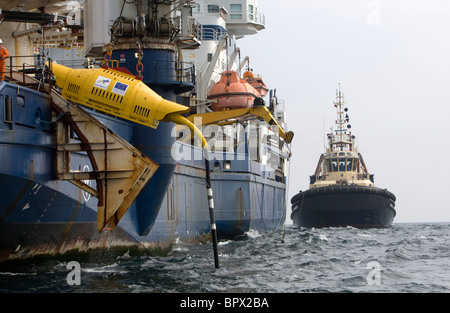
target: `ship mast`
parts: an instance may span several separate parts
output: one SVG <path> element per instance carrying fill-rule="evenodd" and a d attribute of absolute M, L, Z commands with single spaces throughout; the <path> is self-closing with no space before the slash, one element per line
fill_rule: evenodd
<path fill-rule="evenodd" d="M 337 115 L 336 124 L 335 135 L 329 133 L 328 137 L 330 140 L 330 152 L 341 151 L 353 151 L 353 142 L 354 136 L 351 135 L 351 132 L 347 131 L 352 127 L 349 123 L 348 109 L 345 106 L 344 95 L 340 89 L 340 83 L 339 88 L 336 92 L 336 100 L 334 101 L 334 105 L 337 109 Z"/>

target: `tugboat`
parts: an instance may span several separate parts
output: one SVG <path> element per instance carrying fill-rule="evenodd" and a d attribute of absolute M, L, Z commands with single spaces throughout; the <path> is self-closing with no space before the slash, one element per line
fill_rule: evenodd
<path fill-rule="evenodd" d="M 349 122 L 348 110 L 345 106 L 344 98 L 339 87 L 334 105 L 337 109 L 336 132 L 328 134 L 329 144 L 325 153 L 320 156 L 314 175 L 310 176 L 310 186 L 308 190 L 300 192 L 291 198 L 292 209 L 291 218 L 295 228 L 304 227 L 310 228 L 333 227 L 379 228 L 387 227 L 391 225 L 396 214 L 395 207 L 396 196 L 389 191 L 374 186 L 374 175 L 370 174 L 364 161 L 355 144 L 355 136 L 350 132 L 351 126 Z"/>

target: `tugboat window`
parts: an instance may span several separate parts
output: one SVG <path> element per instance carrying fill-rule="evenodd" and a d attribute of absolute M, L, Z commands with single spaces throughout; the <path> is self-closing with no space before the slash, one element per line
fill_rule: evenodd
<path fill-rule="evenodd" d="M 357 160 L 353 158 L 331 158 L 326 161 L 326 166 L 330 172 L 342 172 L 356 170 L 356 164 Z"/>
<path fill-rule="evenodd" d="M 331 161 L 330 159 L 326 159 L 324 163 L 325 168 L 327 172 L 331 172 L 332 170 L 331 165 Z"/>
<path fill-rule="evenodd" d="M 347 158 L 347 169 L 345 170 L 350 171 L 352 170 L 353 159 L 349 158 L 348 160 Z"/>
<path fill-rule="evenodd" d="M 334 158 L 331 160 L 332 170 L 333 171 L 335 172 L 338 171 L 338 163 L 337 158 Z"/>
<path fill-rule="evenodd" d="M 342 158 L 340 159 L 339 160 L 339 171 L 344 172 L 345 170 L 345 157 L 344 159 Z"/>

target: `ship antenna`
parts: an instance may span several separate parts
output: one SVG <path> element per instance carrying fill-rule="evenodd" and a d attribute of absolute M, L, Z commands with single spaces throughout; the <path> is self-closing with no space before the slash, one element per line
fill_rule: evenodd
<path fill-rule="evenodd" d="M 325 113 L 324 106 L 322 103 L 323 123 L 323 141 L 324 149 L 326 149 L 327 145 L 326 146 L 326 141 L 325 126 L 326 128 L 325 123 Z"/>
<path fill-rule="evenodd" d="M 335 134 L 335 142 L 331 143 L 332 150 L 336 149 L 342 151 L 343 151 L 346 144 L 347 131 L 344 125 L 346 120 L 344 115 L 347 110 L 343 108 L 345 103 L 343 99 L 343 94 L 340 88 L 340 83 L 338 83 L 338 88 L 336 91 L 336 100 L 333 105 L 337 108 L 337 114 Z"/>

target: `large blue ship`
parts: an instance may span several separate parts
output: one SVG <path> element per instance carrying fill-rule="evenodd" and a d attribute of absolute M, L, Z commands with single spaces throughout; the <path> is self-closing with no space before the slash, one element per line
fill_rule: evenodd
<path fill-rule="evenodd" d="M 93 78 L 95 82 L 85 103 L 71 96 L 81 92 L 90 82 L 81 78 L 59 84 L 61 79 L 51 66 L 65 60 L 46 60 L 52 52 L 51 46 L 46 44 L 46 37 L 52 30 L 49 13 L 41 13 L 36 21 L 45 33 L 30 31 L 29 39 L 37 38 L 40 52 L 31 59 L 34 66 L 26 66 L 22 58 L 11 54 L 5 80 L 0 85 L 0 261 L 29 258 L 36 256 L 84 252 L 94 249 L 131 248 L 147 251 L 166 251 L 177 241 L 205 241 L 211 239 L 211 206 L 206 177 L 210 177 L 214 206 L 215 226 L 218 238 L 235 238 L 252 229 L 264 232 L 281 229 L 285 223 L 286 203 L 286 163 L 290 157 L 289 147 L 293 134 L 285 131 L 283 104 L 249 68 L 241 75 L 249 59 L 239 60 L 236 39 L 264 29 L 263 16 L 257 12 L 257 1 L 168 1 L 114 1 L 86 0 L 79 11 L 84 11 L 83 26 L 69 25 L 72 36 L 82 28 L 84 32 L 85 71 L 105 71 Z M 132 103 L 134 110 L 127 119 L 116 113 L 113 103 L 125 103 L 129 97 L 127 86 L 140 82 L 163 98 L 179 105 L 175 110 L 200 129 L 208 146 L 209 156 L 206 163 L 202 142 L 184 125 L 162 118 L 148 125 L 141 121 L 150 113 L 139 103 Z M 6 1 L 3 12 L 6 22 L 14 23 L 22 18 L 7 10 L 10 3 Z M 109 74 L 118 78 L 114 87 L 105 85 Z M 228 79 L 235 73 L 239 78 L 234 86 Z M 210 92 L 214 86 L 225 91 L 214 95 Z M 56 5 L 62 1 L 49 1 Z"/>

